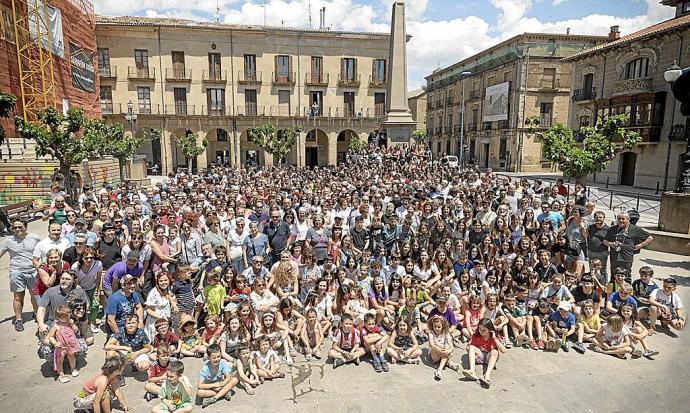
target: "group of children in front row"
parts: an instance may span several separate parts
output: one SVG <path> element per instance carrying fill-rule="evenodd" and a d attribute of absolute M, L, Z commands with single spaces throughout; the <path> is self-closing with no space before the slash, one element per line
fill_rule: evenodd
<path fill-rule="evenodd" d="M 157 320 L 153 353 L 145 335 L 139 334 L 136 315 L 129 316 L 121 333 L 113 336 L 106 345 L 107 359 L 100 375 L 89 380 L 74 401 L 75 407 L 93 405 L 97 399 L 102 411 L 108 411 L 112 395 L 126 408 L 126 402 L 114 381 L 129 360 L 139 370 L 148 370 L 149 377 L 145 386 L 148 401 L 158 396 L 161 401 L 152 411 L 192 411 L 192 386 L 183 373 L 182 357 L 204 357 L 208 360 L 202 367 L 197 384 L 197 394 L 204 407 L 223 399 L 229 400 L 232 388 L 239 385 L 249 394 L 254 394 L 254 388 L 265 381 L 285 377 L 280 370 L 282 359 L 291 364 L 297 347 L 301 347 L 306 359 L 321 358 L 321 347 L 328 336 L 332 342 L 328 357 L 333 360 L 334 369 L 351 362 L 358 365 L 363 356 L 370 354 L 375 372 L 389 372 L 387 355 L 393 363 L 419 364 L 423 353 L 420 345 L 428 340 L 429 361 L 437 366 L 433 377 L 440 381 L 445 367 L 458 371 L 462 368 L 450 359 L 455 347 L 465 340 L 469 359 L 469 368 L 461 371 L 464 376 L 487 387 L 491 386 L 491 375 L 500 355 L 514 345 L 531 348 L 568 351 L 571 346 L 580 353 L 586 352 L 584 343 L 591 342 L 594 351 L 622 358 L 651 357 L 659 353 L 649 347 L 647 337 L 654 333 L 657 318 L 663 326 L 681 330 L 685 323 L 683 304 L 675 290 L 676 280 L 668 277 L 659 289 L 651 280 L 652 268 L 642 267 L 639 279 L 631 286 L 618 274 L 608 287 L 605 302 L 594 287 L 596 279 L 589 274 L 583 275 L 578 285 L 565 286 L 561 275 L 556 274 L 545 288 L 531 281 L 512 292 L 488 290 L 470 294 L 451 294 L 451 286 L 442 287 L 432 304 L 417 300 L 417 291 L 399 307 L 393 323 L 386 323 L 376 311 L 366 311 L 361 318 L 346 312 L 331 320 L 320 317 L 316 307 L 307 308 L 304 315 L 294 309 L 290 299 L 281 299 L 278 311 L 264 311 L 258 314 L 248 301 L 242 301 L 224 323 L 215 315 L 207 316 L 203 333 L 198 335 L 194 318 L 183 315 L 179 323 L 179 337 L 172 331 L 169 320 Z M 58 308 L 57 322 L 47 336 L 58 350 L 56 357 L 67 357 L 72 365 L 74 344 L 69 338 L 74 327 Z M 476 364 L 485 365 L 485 372 L 479 377 L 475 371 Z M 642 325 L 641 318 L 649 318 L 649 328 Z M 427 315 L 427 323 L 422 323 L 422 314 Z M 156 361 L 148 364 L 149 356 Z"/>

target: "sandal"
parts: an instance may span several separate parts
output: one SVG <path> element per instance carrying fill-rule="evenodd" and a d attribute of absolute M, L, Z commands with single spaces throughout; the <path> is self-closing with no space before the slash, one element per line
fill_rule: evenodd
<path fill-rule="evenodd" d="M 442 375 L 440 370 L 437 370 L 434 375 L 435 380 L 440 381 L 442 379 Z"/>
<path fill-rule="evenodd" d="M 61 383 L 66 383 L 70 382 L 70 378 L 64 375 L 60 376 L 59 376 L 57 380 Z"/>
<path fill-rule="evenodd" d="M 491 384 L 491 380 L 482 376 L 482 377 L 479 378 L 480 383 L 486 386 L 486 388 L 489 388 Z"/>

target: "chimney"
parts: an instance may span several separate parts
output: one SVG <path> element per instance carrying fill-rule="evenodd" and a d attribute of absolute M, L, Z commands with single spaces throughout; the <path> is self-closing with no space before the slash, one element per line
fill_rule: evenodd
<path fill-rule="evenodd" d="M 571 30 L 569 26 L 566 31 L 566 34 L 569 35 L 570 35 L 570 30 Z"/>
<path fill-rule="evenodd" d="M 324 25 L 323 18 L 323 10 L 321 7 L 319 10 L 319 29 L 323 29 L 323 23 Z"/>
<path fill-rule="evenodd" d="M 611 26 L 610 31 L 608 35 L 608 42 L 611 42 L 619 39 L 620 38 L 620 34 L 619 27 L 618 25 L 614 26 Z"/>
<path fill-rule="evenodd" d="M 323 29 L 326 29 L 327 26 L 326 25 L 326 9 L 325 5 L 322 9 L 323 23 Z"/>

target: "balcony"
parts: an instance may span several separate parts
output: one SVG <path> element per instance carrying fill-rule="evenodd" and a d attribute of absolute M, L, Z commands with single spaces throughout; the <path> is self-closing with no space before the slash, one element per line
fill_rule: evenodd
<path fill-rule="evenodd" d="M 653 91 L 653 85 L 652 78 L 639 78 L 637 79 L 630 79 L 618 81 L 614 83 L 613 92 L 612 96 L 625 95 L 632 95 L 640 93 L 648 93 Z"/>
<path fill-rule="evenodd" d="M 120 113 L 120 109 L 121 105 L 119 103 L 105 102 L 101 101 L 101 113 L 104 114 L 111 114 Z"/>
<path fill-rule="evenodd" d="M 337 83 L 339 87 L 359 87 L 361 82 L 361 75 L 357 74 L 353 76 L 346 76 L 342 74 L 339 74 Z"/>
<path fill-rule="evenodd" d="M 282 73 L 272 73 L 272 84 L 275 86 L 293 86 L 295 83 L 295 72 L 291 72 L 286 74 Z"/>
<path fill-rule="evenodd" d="M 468 123 L 467 126 L 466 131 L 471 132 L 476 132 L 478 129 L 478 124 L 476 123 Z"/>
<path fill-rule="evenodd" d="M 436 127 L 434 133 L 436 135 L 440 135 L 442 134 L 442 130 L 443 128 L 439 126 L 440 127 Z"/>
<path fill-rule="evenodd" d="M 555 90 L 560 88 L 560 76 L 557 75 L 555 78 L 545 78 L 540 80 L 539 88 L 542 90 Z"/>
<path fill-rule="evenodd" d="M 185 103 L 177 103 L 165 105 L 165 114 L 174 115 L 181 115 L 183 116 L 194 115 L 196 114 L 194 105 L 189 105 Z"/>
<path fill-rule="evenodd" d="M 492 122 L 483 122 L 482 129 L 483 130 L 492 130 Z"/>
<path fill-rule="evenodd" d="M 434 106 L 436 109 L 440 109 L 443 108 L 443 104 L 442 100 L 437 100 L 434 105 Z"/>
<path fill-rule="evenodd" d="M 572 100 L 576 102 L 587 101 L 595 100 L 597 96 L 596 93 L 596 88 L 592 87 L 588 88 L 578 89 L 574 91 L 572 96 Z"/>
<path fill-rule="evenodd" d="M 315 87 L 328 87 L 329 81 L 329 73 L 322 74 L 324 73 L 314 73 L 306 72 L 305 75 L 305 85 Z"/>
<path fill-rule="evenodd" d="M 502 120 L 497 122 L 497 129 L 501 130 L 510 129 L 509 120 Z"/>
<path fill-rule="evenodd" d="M 163 105 L 157 104 L 147 104 L 143 102 L 139 102 L 134 111 L 140 115 L 154 115 L 152 114 L 158 115 L 165 114 L 165 109 Z M 121 109 L 121 113 L 126 113 L 127 109 L 126 107 Z"/>
<path fill-rule="evenodd" d="M 552 126 L 553 120 L 551 114 L 541 114 L 539 121 L 540 121 L 539 126 L 539 128 L 549 128 Z"/>
<path fill-rule="evenodd" d="M 215 70 L 211 71 L 205 70 L 202 73 L 202 82 L 209 84 L 227 84 L 227 70 Z"/>
<path fill-rule="evenodd" d="M 249 105 L 251 106 L 238 106 L 236 112 L 236 116 L 247 116 L 252 117 L 261 116 L 265 116 L 265 107 L 263 106 Z"/>
<path fill-rule="evenodd" d="M 469 94 L 469 100 L 476 100 L 480 99 L 482 94 L 481 91 L 482 90 L 472 90 Z"/>
<path fill-rule="evenodd" d="M 262 72 L 258 71 L 239 71 L 238 73 L 237 80 L 238 84 L 247 85 L 262 85 Z"/>
<path fill-rule="evenodd" d="M 191 78 L 192 78 L 190 69 L 184 69 L 166 68 L 165 76 L 166 82 L 189 83 L 191 83 Z"/>
<path fill-rule="evenodd" d="M 672 126 L 669 136 L 669 141 L 676 142 L 686 142 L 690 137 L 690 128 L 685 125 L 681 124 L 677 124 Z"/>
<path fill-rule="evenodd" d="M 155 67 L 143 67 L 130 66 L 128 69 L 128 80 L 151 81 L 155 81 Z"/>
<path fill-rule="evenodd" d="M 381 78 L 373 77 L 374 76 L 369 76 L 369 87 L 372 88 L 386 88 L 387 86 L 387 81 L 385 77 Z"/>
<path fill-rule="evenodd" d="M 227 108 L 224 106 L 217 105 L 213 105 L 209 108 L 208 106 L 204 105 L 201 108 L 201 115 L 212 116 L 224 116 L 229 114 L 230 113 L 230 109 L 229 107 Z"/>
<path fill-rule="evenodd" d="M 102 80 L 116 80 L 117 76 L 117 67 L 109 66 L 105 67 L 99 67 L 99 78 Z"/>
<path fill-rule="evenodd" d="M 281 117 L 296 117 L 300 115 L 299 107 L 279 106 L 270 106 L 269 109 L 268 116 Z"/>

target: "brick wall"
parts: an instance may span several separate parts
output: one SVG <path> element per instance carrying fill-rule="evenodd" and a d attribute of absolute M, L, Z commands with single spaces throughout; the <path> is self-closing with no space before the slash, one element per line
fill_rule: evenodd
<path fill-rule="evenodd" d="M 100 117 L 99 81 L 97 75 L 95 92 L 91 93 L 83 91 L 72 86 L 69 43 L 71 42 L 94 54 L 94 67 L 97 67 L 95 28 L 95 17 L 91 14 L 85 14 L 71 0 L 50 0 L 49 4 L 60 9 L 62 13 L 65 54 L 63 58 L 53 55 L 53 62 L 56 93 L 56 100 L 54 104 L 58 109 L 62 109 L 63 98 L 69 100 L 70 107 L 81 107 L 89 117 Z M 0 90 L 10 92 L 18 97 L 17 113 L 21 113 L 21 95 L 19 79 L 19 72 L 17 60 L 16 45 L 0 36 Z M 12 0 L 0 0 L 0 7 L 11 12 L 12 8 Z M 2 121 L 3 126 L 8 127 L 9 136 L 14 136 L 14 128 L 9 121 Z M 19 0 L 16 4 L 26 7 L 27 1 Z"/>

